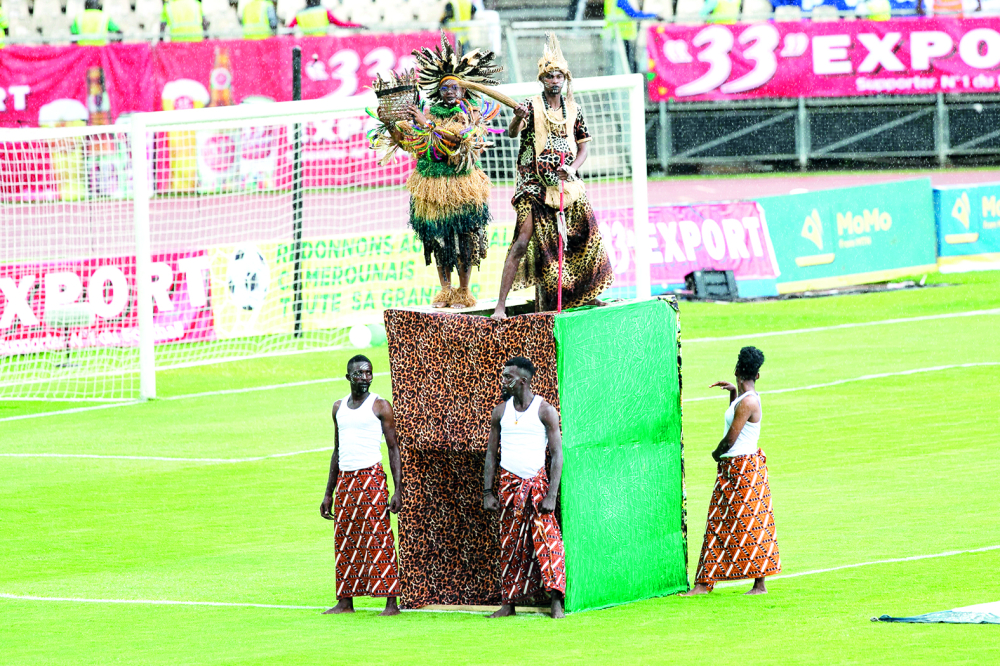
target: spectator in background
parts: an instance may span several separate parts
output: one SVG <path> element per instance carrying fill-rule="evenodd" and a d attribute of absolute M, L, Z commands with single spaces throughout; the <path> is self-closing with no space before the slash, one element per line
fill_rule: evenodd
<path fill-rule="evenodd" d="M 249 40 L 256 40 L 265 39 L 275 35 L 278 23 L 275 6 L 272 0 L 250 0 L 244 7 L 241 19 L 243 30 L 243 38 Z"/>
<path fill-rule="evenodd" d="M 162 39 L 166 30 L 171 42 L 199 42 L 204 40 L 204 33 L 209 27 L 208 21 L 204 18 L 201 5 L 197 0 L 169 0 L 164 3 L 160 29 Z"/>
<path fill-rule="evenodd" d="M 735 24 L 739 19 L 741 8 L 741 0 L 705 0 L 701 13 L 708 23 L 721 24 Z"/>
<path fill-rule="evenodd" d="M 363 28 L 360 24 L 340 20 L 330 11 L 320 5 L 320 0 L 307 0 L 306 7 L 298 12 L 287 27 L 291 28 L 298 27 L 301 34 L 307 36 L 323 36 L 328 34 L 328 29 L 331 24 L 341 28 Z"/>
<path fill-rule="evenodd" d="M 604 0 L 605 23 L 604 34 L 605 39 L 613 39 L 616 34 L 622 38 L 631 72 L 636 72 L 636 41 L 638 33 L 637 20 L 656 20 L 660 18 L 656 14 L 648 13 L 637 10 L 631 5 L 629 0 Z"/>
<path fill-rule="evenodd" d="M 9 23 L 6 15 L 6 11 L 2 5 L 0 5 L 0 48 L 4 48 L 5 44 L 5 39 L 9 32 Z"/>
<path fill-rule="evenodd" d="M 101 0 L 86 0 L 84 12 L 75 18 L 70 28 L 71 34 L 78 36 L 77 45 L 90 46 L 103 46 L 109 44 L 109 33 L 116 33 L 116 42 L 121 40 L 121 30 L 103 10 Z"/>
<path fill-rule="evenodd" d="M 449 0 L 445 6 L 441 21 L 442 25 L 455 35 L 456 39 L 465 47 L 468 43 L 468 26 L 451 27 L 455 23 L 466 23 L 472 21 L 478 11 L 484 9 L 483 0 Z"/>

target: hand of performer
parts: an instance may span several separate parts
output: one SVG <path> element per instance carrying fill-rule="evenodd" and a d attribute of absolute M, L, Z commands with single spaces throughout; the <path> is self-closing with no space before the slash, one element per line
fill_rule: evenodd
<path fill-rule="evenodd" d="M 402 507 L 402 502 L 399 490 L 396 490 L 390 500 L 389 505 L 389 511 L 394 514 L 398 514 Z"/>
<path fill-rule="evenodd" d="M 557 498 L 550 495 L 546 495 L 541 504 L 539 511 L 544 514 L 548 514 L 554 512 L 556 505 L 556 500 Z"/>
<path fill-rule="evenodd" d="M 513 113 L 515 117 L 519 119 L 524 120 L 528 117 L 529 113 L 529 108 L 527 102 L 525 102 L 514 108 Z"/>
<path fill-rule="evenodd" d="M 411 104 L 406 109 L 406 113 L 412 118 L 414 122 L 422 127 L 426 128 L 431 125 L 430 121 L 426 117 L 416 106 Z"/>
<path fill-rule="evenodd" d="M 714 461 L 718 463 L 719 462 L 721 462 L 721 455 L 720 451 L 718 449 L 714 450 L 713 450 L 712 454 L 711 454 Z"/>
<path fill-rule="evenodd" d="M 499 501 L 494 492 L 490 491 L 491 492 L 484 492 L 483 501 L 483 508 L 487 511 L 494 512 L 498 510 L 499 506 Z"/>
<path fill-rule="evenodd" d="M 557 174 L 560 180 L 567 181 L 571 180 L 575 178 L 575 170 L 569 165 L 561 165 L 557 170 Z"/>
<path fill-rule="evenodd" d="M 323 500 L 321 504 L 320 513 L 322 518 L 329 520 L 333 520 L 335 519 L 332 513 L 333 499 L 331 495 L 326 495 Z"/>
<path fill-rule="evenodd" d="M 728 382 L 723 381 L 719 381 L 712 384 L 709 388 L 719 387 L 727 391 L 733 392 L 738 389 L 732 384 Z"/>

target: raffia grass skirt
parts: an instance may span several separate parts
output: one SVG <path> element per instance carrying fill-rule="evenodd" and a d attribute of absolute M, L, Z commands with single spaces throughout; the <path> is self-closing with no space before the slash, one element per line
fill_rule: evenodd
<path fill-rule="evenodd" d="M 489 209 L 490 179 L 481 169 L 475 168 L 467 174 L 456 176 L 428 177 L 415 172 L 408 178 L 407 187 L 411 195 L 410 206 L 410 225 L 424 246 L 425 260 L 428 266 L 434 261 L 441 268 L 447 271 L 478 266 L 486 256 L 488 244 L 486 228 L 492 219 Z"/>

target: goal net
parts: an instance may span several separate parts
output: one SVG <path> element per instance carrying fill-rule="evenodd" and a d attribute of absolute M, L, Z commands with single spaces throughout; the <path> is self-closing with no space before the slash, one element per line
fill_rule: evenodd
<path fill-rule="evenodd" d="M 0 131 L 3 244 L 0 249 L 0 399 L 130 399 L 155 396 L 155 370 L 260 357 L 340 348 L 362 343 L 387 308 L 428 306 L 439 288 L 436 267 L 425 265 L 423 249 L 408 226 L 409 198 L 404 182 L 413 169 L 413 158 L 401 153 L 385 166 L 377 165 L 365 135 L 375 124 L 364 110 L 376 103 L 370 94 L 345 99 L 249 104 L 135 115 L 110 127 Z M 611 296 L 648 295 L 648 265 L 634 231 L 646 225 L 646 180 L 643 79 L 636 75 L 577 80 L 573 89 L 594 140 L 582 173 L 617 273 Z M 515 220 L 510 200 L 514 192 L 518 141 L 497 133 L 480 163 L 493 181 L 488 257 L 472 277 L 471 292 L 481 300 L 495 299 Z M 502 85 L 502 91 L 518 100 L 540 93 L 538 83 Z M 512 113 L 505 108 L 494 127 L 506 128 Z"/>

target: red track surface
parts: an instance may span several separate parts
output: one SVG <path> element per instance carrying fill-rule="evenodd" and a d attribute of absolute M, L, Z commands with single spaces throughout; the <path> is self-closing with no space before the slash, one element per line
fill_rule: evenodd
<path fill-rule="evenodd" d="M 687 177 L 650 181 L 649 186 L 649 204 L 654 205 L 740 199 L 786 194 L 803 189 L 812 191 L 929 177 L 933 186 L 945 186 L 1000 182 L 1000 169 L 963 171 L 953 170 L 918 171 L 903 172 L 877 171 L 864 173 L 797 175 L 775 175 L 744 177 Z"/>

